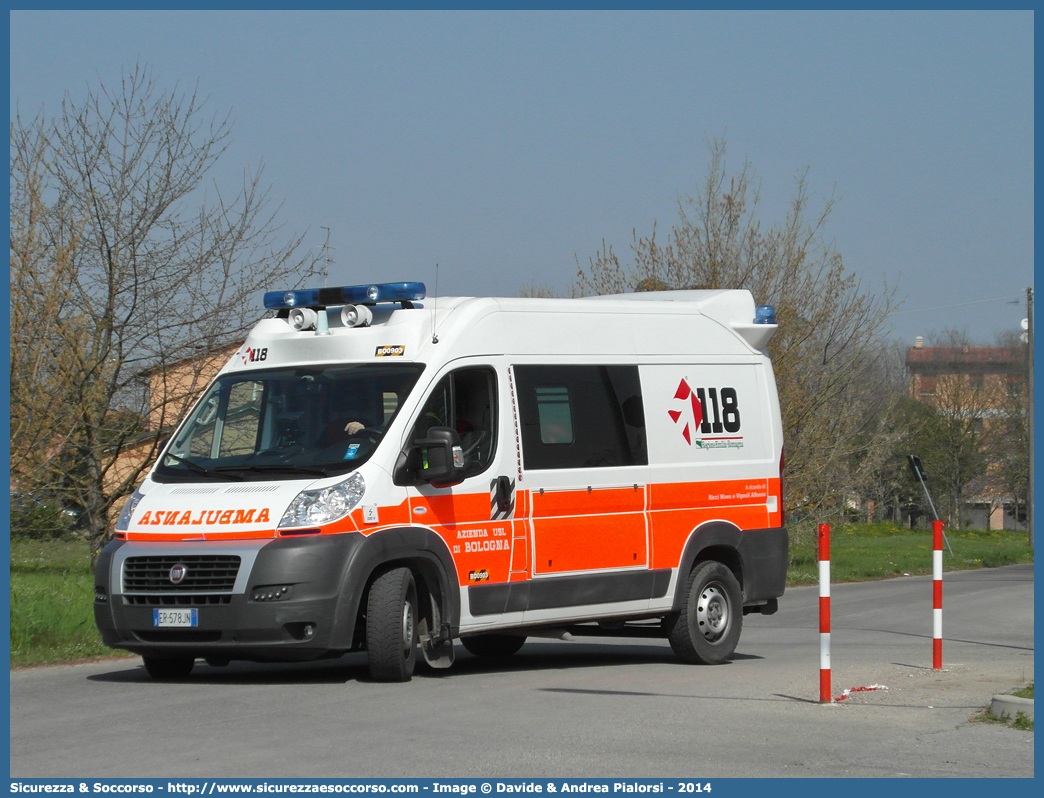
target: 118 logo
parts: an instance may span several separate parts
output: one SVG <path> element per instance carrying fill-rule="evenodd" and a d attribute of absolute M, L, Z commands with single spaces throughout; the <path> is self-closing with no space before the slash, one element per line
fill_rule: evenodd
<path fill-rule="evenodd" d="M 256 349 L 247 347 L 244 351 L 241 356 L 244 364 L 252 362 L 266 361 L 267 357 L 268 348 L 262 348 Z"/>
<path fill-rule="evenodd" d="M 686 379 L 681 379 L 673 399 L 688 402 L 689 406 L 682 410 L 667 410 L 676 425 L 684 420 L 682 434 L 687 443 L 691 445 L 693 435 L 698 431 L 701 435 L 739 432 L 741 424 L 737 393 L 733 387 L 691 389 Z M 687 412 L 691 409 L 691 415 Z"/>

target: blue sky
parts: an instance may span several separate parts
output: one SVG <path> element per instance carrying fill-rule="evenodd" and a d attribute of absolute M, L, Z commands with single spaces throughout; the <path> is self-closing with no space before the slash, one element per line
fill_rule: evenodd
<path fill-rule="evenodd" d="M 726 137 L 733 168 L 747 156 L 761 176 L 762 217 L 768 224 L 782 218 L 797 172 L 809 166 L 809 182 L 820 199 L 834 191 L 841 200 L 826 230 L 866 287 L 878 288 L 885 273 L 907 299 L 892 325 L 902 341 L 953 325 L 984 341 L 1024 318 L 1024 292 L 1033 279 L 1033 12 L 264 12 L 11 12 L 11 104 L 25 114 L 57 112 L 64 91 L 80 96 L 88 82 L 113 82 L 136 61 L 150 64 L 161 86 L 199 87 L 214 111 L 233 110 L 236 139 L 214 177 L 225 186 L 262 160 L 288 230 L 305 231 L 309 246 L 320 247 L 330 227 L 334 262 L 330 284 L 419 278 L 433 288 L 435 262 L 440 263 L 439 294 L 513 295 L 528 281 L 567 289 L 577 268 L 606 241 L 626 255 L 633 231 L 666 230 L 677 218 L 676 197 L 695 188 L 706 170 L 708 139 Z"/>

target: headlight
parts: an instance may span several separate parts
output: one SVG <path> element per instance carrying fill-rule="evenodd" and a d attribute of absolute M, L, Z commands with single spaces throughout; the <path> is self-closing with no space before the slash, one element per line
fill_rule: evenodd
<path fill-rule="evenodd" d="M 354 473 L 344 481 L 322 489 L 301 491 L 284 514 L 279 524 L 279 528 L 288 527 L 312 526 L 330 523 L 344 517 L 360 503 L 365 490 L 365 481 L 360 474 Z"/>
<path fill-rule="evenodd" d="M 123 532 L 127 531 L 133 513 L 140 501 L 145 495 L 138 489 L 135 490 L 126 502 L 115 525 L 115 531 Z"/>

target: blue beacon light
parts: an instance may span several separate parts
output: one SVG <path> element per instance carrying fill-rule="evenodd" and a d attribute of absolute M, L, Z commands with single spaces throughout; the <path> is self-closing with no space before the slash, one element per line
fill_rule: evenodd
<path fill-rule="evenodd" d="M 758 305 L 755 311 L 755 317 L 753 321 L 756 324 L 776 324 L 775 310 L 772 305 Z"/>
<path fill-rule="evenodd" d="M 385 302 L 404 302 L 422 300 L 426 295 L 426 288 L 423 282 L 398 282 L 390 283 L 266 292 L 264 296 L 264 307 L 270 309 L 288 309 L 298 307 L 327 307 L 340 305 Z"/>

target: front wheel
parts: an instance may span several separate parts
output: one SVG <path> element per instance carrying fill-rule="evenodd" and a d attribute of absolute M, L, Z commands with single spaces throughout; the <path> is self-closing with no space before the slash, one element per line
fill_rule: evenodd
<path fill-rule="evenodd" d="M 180 679 L 188 677 L 194 666 L 194 657 L 168 657 L 142 656 L 144 667 L 152 678 L 161 680 Z"/>
<path fill-rule="evenodd" d="M 741 633 L 742 619 L 742 601 L 739 583 L 730 569 L 721 563 L 707 560 L 694 568 L 689 577 L 685 605 L 669 626 L 668 638 L 673 650 L 685 662 L 695 664 L 720 664 L 734 653 Z"/>
<path fill-rule="evenodd" d="M 461 642 L 465 649 L 475 656 L 482 657 L 502 658 L 510 656 L 518 652 L 526 641 L 525 635 L 487 634 L 481 635 L 462 637 Z"/>
<path fill-rule="evenodd" d="M 414 578 L 409 568 L 401 567 L 388 571 L 377 578 L 371 586 L 367 600 L 366 637 L 367 652 L 370 675 L 375 681 L 402 682 L 409 681 L 413 674 L 416 662 L 418 638 L 417 617 L 417 592 Z"/>

